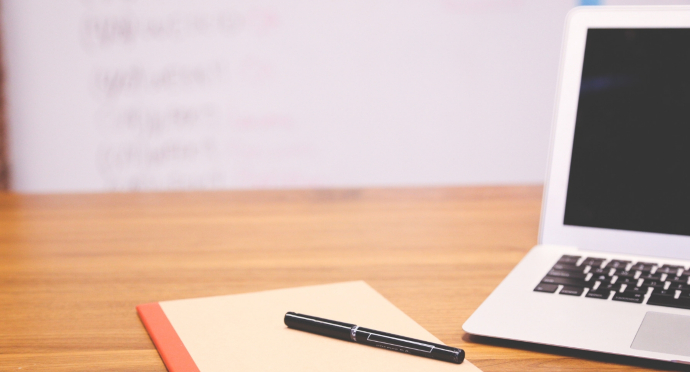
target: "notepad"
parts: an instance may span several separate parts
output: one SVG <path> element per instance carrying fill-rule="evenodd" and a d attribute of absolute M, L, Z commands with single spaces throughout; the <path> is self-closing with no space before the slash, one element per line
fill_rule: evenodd
<path fill-rule="evenodd" d="M 291 311 L 357 324 L 362 326 L 437 343 L 441 342 L 363 281 L 357 281 L 268 291 L 253 293 L 169 301 L 146 304 L 136 307 L 140 317 L 170 372 L 280 371 L 381 371 L 385 370 L 406 371 L 480 371 L 466 359 L 461 365 L 380 349 L 287 328 L 283 322 L 284 313 Z"/>

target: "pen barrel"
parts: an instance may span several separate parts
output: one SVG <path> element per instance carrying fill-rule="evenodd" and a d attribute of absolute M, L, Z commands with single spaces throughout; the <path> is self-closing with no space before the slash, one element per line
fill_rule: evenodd
<path fill-rule="evenodd" d="M 350 341 L 352 341 L 351 335 L 351 331 L 355 324 L 340 322 L 292 312 L 287 312 L 284 318 L 285 325 L 291 328 L 340 339 Z"/>
<path fill-rule="evenodd" d="M 355 342 L 384 349 L 445 361 L 460 364 L 464 360 L 465 354 L 462 349 L 452 347 L 397 335 L 378 331 L 372 329 L 357 327 L 355 331 Z"/>
<path fill-rule="evenodd" d="M 284 318 L 285 325 L 291 328 L 317 334 L 385 349 L 459 364 L 463 362 L 465 355 L 464 350 L 416 339 L 378 331 L 372 329 L 360 327 L 354 324 L 341 322 L 287 311 Z"/>

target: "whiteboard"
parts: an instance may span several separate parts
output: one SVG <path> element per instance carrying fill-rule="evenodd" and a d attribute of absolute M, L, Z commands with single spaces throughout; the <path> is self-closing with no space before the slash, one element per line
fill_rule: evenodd
<path fill-rule="evenodd" d="M 85 192 L 155 190 L 393 186 L 543 183 L 564 16 L 577 2 L 561 0 L 317 0 L 274 1 L 166 0 L 6 0 L 2 2 L 3 48 L 5 66 L 11 189 L 22 192 Z"/>

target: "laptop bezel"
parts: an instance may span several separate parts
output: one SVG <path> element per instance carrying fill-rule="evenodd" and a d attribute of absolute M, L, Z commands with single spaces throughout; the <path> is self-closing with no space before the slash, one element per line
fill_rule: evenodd
<path fill-rule="evenodd" d="M 549 164 L 545 185 L 540 228 L 539 243 L 572 246 L 583 249 L 600 251 L 683 259 L 690 259 L 690 236 L 619 230 L 600 228 L 565 225 L 563 221 L 578 100 L 586 37 L 588 28 L 690 28 L 690 6 L 636 6 L 634 7 L 580 7 L 572 10 L 567 17 L 561 57 L 561 61 L 553 124 Z"/>

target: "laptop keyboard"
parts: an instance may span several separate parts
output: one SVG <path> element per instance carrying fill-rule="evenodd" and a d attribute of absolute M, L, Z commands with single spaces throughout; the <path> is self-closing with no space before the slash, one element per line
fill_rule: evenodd
<path fill-rule="evenodd" d="M 535 288 L 536 292 L 557 293 L 561 295 L 578 296 L 594 299 L 619 301 L 632 303 L 690 309 L 690 270 L 682 266 L 661 264 L 649 262 L 639 262 L 591 257 L 564 255 L 559 260 Z"/>

